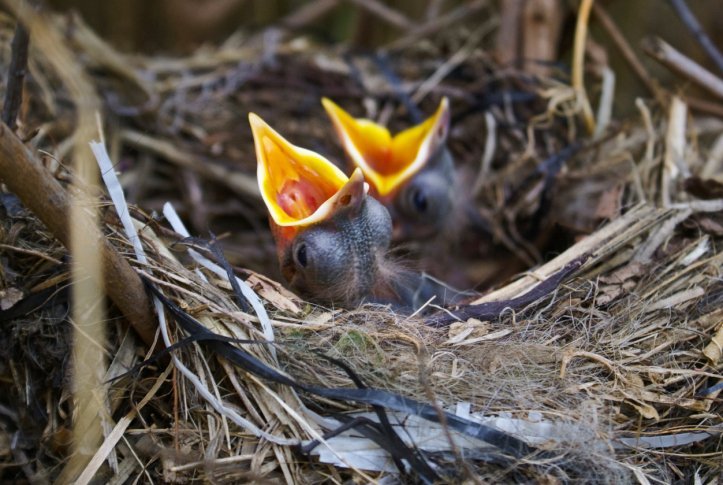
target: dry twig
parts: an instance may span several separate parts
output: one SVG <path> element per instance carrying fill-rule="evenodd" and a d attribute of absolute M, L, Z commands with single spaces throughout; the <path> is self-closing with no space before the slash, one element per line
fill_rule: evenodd
<path fill-rule="evenodd" d="M 713 60 L 719 71 L 723 72 L 723 55 L 710 38 L 705 32 L 695 16 L 688 6 L 685 0 L 669 0 L 670 5 L 674 8 L 681 20 L 691 32 L 709 57 Z"/>
<path fill-rule="evenodd" d="M 660 102 L 663 98 L 659 88 L 637 56 L 635 52 L 616 25 L 612 18 L 608 14 L 600 2 L 596 2 L 593 6 L 593 11 L 596 17 L 600 22 L 603 28 L 608 34 L 615 45 L 638 77 L 643 83 L 651 94 Z"/>
<path fill-rule="evenodd" d="M 680 74 L 686 78 L 699 85 L 723 100 L 723 79 L 715 75 L 686 56 L 661 39 L 656 37 L 647 39 L 644 43 L 644 48 L 647 53 L 668 68 Z"/>
<path fill-rule="evenodd" d="M 573 55 L 572 85 L 582 109 L 581 114 L 589 135 L 595 131 L 595 124 L 594 117 L 584 83 L 584 66 L 585 46 L 588 30 L 589 17 L 594 0 L 582 0 L 579 10 L 576 25 Z"/>
<path fill-rule="evenodd" d="M 5 184 L 48 228 L 66 247 L 70 245 L 70 232 L 68 224 L 70 209 L 70 201 L 67 192 L 45 167 L 33 156 L 5 124 L 0 127 L 0 173 Z M 157 327 L 151 312 L 150 304 L 140 279 L 128 262 L 105 240 L 105 236 L 93 230 L 91 224 L 83 224 L 90 233 L 89 239 L 97 241 L 102 253 L 106 289 L 111 300 L 115 303 L 149 347 L 153 342 Z"/>
<path fill-rule="evenodd" d="M 29 34 L 23 25 L 18 21 L 16 26 L 12 44 L 12 55 L 8 70 L 8 80 L 2 112 L 2 120 L 11 130 L 15 129 L 18 112 L 21 104 L 23 91 L 23 85 L 26 74 L 29 42 Z"/>

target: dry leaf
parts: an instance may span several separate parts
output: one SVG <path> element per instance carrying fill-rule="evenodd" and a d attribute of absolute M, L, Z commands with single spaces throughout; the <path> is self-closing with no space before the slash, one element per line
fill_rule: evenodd
<path fill-rule="evenodd" d="M 249 285 L 264 299 L 280 310 L 289 312 L 297 315 L 303 312 L 297 303 L 298 299 L 295 295 L 276 282 L 253 272 L 246 280 Z"/>
<path fill-rule="evenodd" d="M 624 184 L 619 184 L 601 193 L 595 212 L 595 216 L 602 219 L 613 219 L 619 216 L 622 203 L 622 196 L 624 189 Z"/>
<path fill-rule="evenodd" d="M 601 276 L 600 281 L 607 284 L 621 284 L 631 279 L 637 279 L 643 271 L 644 265 L 638 262 L 631 262 L 631 263 L 622 267 L 606 276 Z"/>
<path fill-rule="evenodd" d="M 24 296 L 23 292 L 16 288 L 8 288 L 4 290 L 0 290 L 0 309 L 6 310 L 14 306 L 18 301 L 22 300 Z"/>

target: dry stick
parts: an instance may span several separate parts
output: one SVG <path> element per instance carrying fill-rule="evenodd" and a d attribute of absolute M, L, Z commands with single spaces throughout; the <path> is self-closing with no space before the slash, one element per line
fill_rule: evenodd
<path fill-rule="evenodd" d="M 723 104 L 713 102 L 712 100 L 708 100 L 690 96 L 681 96 L 689 106 L 693 110 L 713 115 L 723 119 Z"/>
<path fill-rule="evenodd" d="M 427 0 L 427 6 L 425 12 L 425 20 L 428 21 L 437 18 L 439 14 L 442 9 L 443 4 L 445 0 Z"/>
<path fill-rule="evenodd" d="M 669 113 L 667 130 L 665 140 L 665 153 L 662 173 L 661 194 L 661 202 L 664 207 L 669 207 L 672 201 L 671 191 L 677 183 L 678 179 L 689 176 L 689 170 L 685 163 L 686 135 L 687 113 L 687 106 L 679 97 L 675 96 L 672 100 Z"/>
<path fill-rule="evenodd" d="M 43 53 L 74 106 L 76 122 L 69 144 L 72 148 L 73 179 L 67 216 L 68 234 L 67 246 L 71 256 L 71 287 L 73 336 L 72 354 L 73 374 L 72 388 L 73 406 L 72 444 L 70 456 L 57 478 L 56 483 L 70 483 L 80 474 L 90 457 L 88 453 L 102 442 L 103 425 L 100 418 L 107 410 L 105 403 L 107 389 L 103 385 L 103 376 L 107 367 L 104 350 L 106 343 L 106 315 L 103 272 L 103 245 L 105 241 L 100 230 L 97 202 L 86 187 L 91 189 L 97 185 L 98 169 L 85 143 L 92 138 L 94 129 L 93 114 L 100 103 L 94 89 L 49 16 L 31 11 L 22 0 L 6 0 L 7 5 L 27 28 L 38 51 Z M 111 467 L 117 470 L 115 455 L 110 461 Z M 4 140 L 13 140 L 8 134 Z"/>
<path fill-rule="evenodd" d="M 547 279 L 580 256 L 590 253 L 599 252 L 609 243 L 624 232 L 626 228 L 649 218 L 656 210 L 650 205 L 639 204 L 624 215 L 612 221 L 599 230 L 570 247 L 557 257 L 532 271 L 528 274 L 496 290 L 486 294 L 471 303 L 476 305 L 515 298 L 527 291 L 542 279 Z"/>
<path fill-rule="evenodd" d="M 660 89 L 650 76 L 630 45 L 600 3 L 594 3 L 593 10 L 595 16 L 609 36 L 622 55 L 649 91 L 661 105 L 664 98 Z"/>
<path fill-rule="evenodd" d="M 584 85 L 584 65 L 585 45 L 588 32 L 589 17 L 594 0 L 582 0 L 579 10 L 578 15 L 575 32 L 573 55 L 572 86 L 582 109 L 582 117 L 589 135 L 595 131 L 595 123 L 594 118 L 588 97 Z"/>
<path fill-rule="evenodd" d="M 347 0 L 351 2 L 375 15 L 386 22 L 408 32 L 415 26 L 406 16 L 395 10 L 376 0 Z"/>
<path fill-rule="evenodd" d="M 596 17 L 613 42 L 635 73 L 660 105 L 664 106 L 667 102 L 664 90 L 659 87 L 658 85 L 648 73 L 630 45 L 605 10 L 598 2 L 593 5 L 593 11 Z M 687 104 L 694 110 L 714 115 L 714 116 L 723 117 L 723 106 L 713 102 L 689 96 L 684 97 Z"/>
<path fill-rule="evenodd" d="M 449 427 L 446 415 L 438 403 L 440 402 L 428 379 L 430 373 L 428 353 L 421 348 L 418 354 L 419 370 L 419 381 L 425 393 L 428 402 L 433 406 L 438 418 L 441 429 L 452 454 L 455 458 L 455 462 L 459 470 L 463 471 L 466 479 L 465 483 L 471 482 L 477 485 L 482 485 L 484 482 L 475 474 L 470 465 L 463 457 L 456 443 Z"/>
<path fill-rule="evenodd" d="M 533 75 L 544 77 L 549 77 L 551 69 L 551 63 L 558 58 L 557 48 L 562 22 L 562 7 L 559 0 L 529 0 L 523 9 L 522 22 L 523 39 L 522 44 L 522 56 L 525 71 Z"/>
<path fill-rule="evenodd" d="M 645 52 L 669 69 L 673 70 L 694 82 L 718 97 L 723 99 L 723 80 L 689 58 L 661 39 L 655 37 L 646 39 L 643 44 Z"/>
<path fill-rule="evenodd" d="M 9 67 L 7 88 L 2 113 L 2 120 L 11 130 L 15 130 L 18 111 L 22 100 L 23 86 L 24 80 L 27 70 L 29 35 L 24 26 L 18 21 L 16 25 L 14 36 L 12 42 L 12 52 Z"/>
<path fill-rule="evenodd" d="M 523 0 L 503 0 L 501 4 L 500 21 L 500 25 L 495 42 L 495 57 L 498 63 L 504 67 L 508 67 L 514 64 L 516 68 L 520 57 L 520 46 L 521 42 L 520 21 L 523 9 Z"/>
<path fill-rule="evenodd" d="M 280 19 L 279 24 L 289 29 L 293 30 L 301 28 L 311 23 L 326 13 L 333 8 L 337 6 L 340 0 L 317 0 L 311 3 L 306 3 L 290 14 Z"/>
<path fill-rule="evenodd" d="M 170 141 L 160 139 L 138 132 L 126 130 L 121 133 L 122 140 L 132 147 L 151 151 L 163 157 L 168 161 L 180 167 L 190 169 L 211 180 L 224 184 L 233 190 L 254 200 L 260 200 L 260 194 L 255 177 L 244 173 L 230 170 L 218 164 L 209 162 L 207 163 L 190 153 L 181 149 Z"/>
<path fill-rule="evenodd" d="M 148 100 L 155 102 L 157 96 L 148 82 L 144 80 L 126 55 L 122 54 L 105 41 L 76 15 L 72 17 L 73 27 L 70 31 L 70 39 L 76 46 L 83 46 L 78 48 L 88 59 L 93 65 L 97 65 L 125 80 L 129 81 L 136 87 L 143 91 Z"/>
<path fill-rule="evenodd" d="M 277 26 L 264 29 L 250 37 L 247 43 L 254 44 L 263 41 L 267 33 L 273 30 L 280 32 L 280 36 L 283 40 L 290 32 L 300 29 L 316 20 L 338 5 L 341 0 L 317 0 L 310 3 L 306 3 L 291 13 L 276 22 Z"/>
<path fill-rule="evenodd" d="M 464 45 L 448 59 L 443 62 L 430 76 L 421 83 L 411 97 L 411 101 L 418 104 L 445 78 L 459 65 L 472 55 L 480 40 L 493 30 L 495 24 L 494 19 L 491 19 L 477 28 L 468 36 Z"/>
<path fill-rule="evenodd" d="M 723 72 L 723 54 L 717 48 L 708 35 L 704 31 L 695 16 L 689 8 L 684 0 L 669 0 L 669 2 L 688 29 L 692 32 L 694 36 L 706 53 L 714 62 L 719 70 Z"/>
<path fill-rule="evenodd" d="M 384 47 L 388 50 L 396 50 L 405 48 L 410 46 L 422 38 L 428 37 L 437 32 L 470 16 L 484 7 L 489 5 L 489 0 L 474 0 L 468 4 L 464 4 L 436 19 L 427 22 L 418 27 L 413 28 L 409 33 Z"/>
<path fill-rule="evenodd" d="M 70 229 L 68 221 L 70 210 L 70 202 L 68 193 L 60 184 L 30 152 L 14 134 L 10 128 L 3 123 L 0 127 L 0 172 L 3 181 L 11 192 L 17 195 L 26 207 L 31 210 L 67 248 L 70 243 Z M 156 327 L 155 320 L 152 316 L 150 303 L 140 279 L 126 259 L 119 255 L 100 232 L 86 224 L 92 238 L 98 241 L 102 252 L 106 289 L 110 298 L 118 307 L 144 341 L 149 346 L 153 343 Z"/>

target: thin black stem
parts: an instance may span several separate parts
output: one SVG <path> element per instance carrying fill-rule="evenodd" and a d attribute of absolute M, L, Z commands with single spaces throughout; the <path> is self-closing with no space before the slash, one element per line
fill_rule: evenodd
<path fill-rule="evenodd" d="M 723 55 L 705 32 L 695 16 L 688 6 L 685 0 L 669 0 L 669 2 L 687 28 L 691 31 L 698 42 L 720 71 L 723 72 Z"/>
<path fill-rule="evenodd" d="M 27 70 L 27 66 L 29 42 L 29 33 L 19 21 L 16 26 L 12 44 L 12 51 L 8 74 L 7 88 L 2 111 L 2 120 L 11 130 L 15 129 L 18 112 L 21 104 L 24 80 Z"/>

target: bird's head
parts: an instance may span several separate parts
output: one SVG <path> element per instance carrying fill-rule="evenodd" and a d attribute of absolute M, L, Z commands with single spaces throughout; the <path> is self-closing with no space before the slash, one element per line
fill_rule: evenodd
<path fill-rule="evenodd" d="M 449 104 L 447 98 L 443 98 L 435 113 L 426 120 L 393 136 L 387 128 L 367 119 L 358 119 L 353 117 L 329 99 L 325 98 L 321 100 L 334 125 L 346 153 L 356 167 L 362 170 L 365 178 L 370 183 L 372 192 L 389 210 L 393 219 L 395 240 L 409 240 L 434 236 L 443 230 L 455 205 L 455 180 L 453 161 L 446 145 L 450 121 Z"/>
<path fill-rule="evenodd" d="M 254 138 L 258 165 L 257 172 L 259 187 L 270 216 L 270 222 L 276 243 L 279 260 L 283 274 L 293 288 L 305 297 L 322 302 L 331 302 L 344 306 L 355 305 L 373 293 L 378 282 L 382 257 L 389 247 L 392 227 L 389 212 L 378 202 L 367 195 L 368 187 L 359 168 L 349 178 L 332 163 L 315 152 L 292 145 L 253 112 L 249 117 Z"/>

